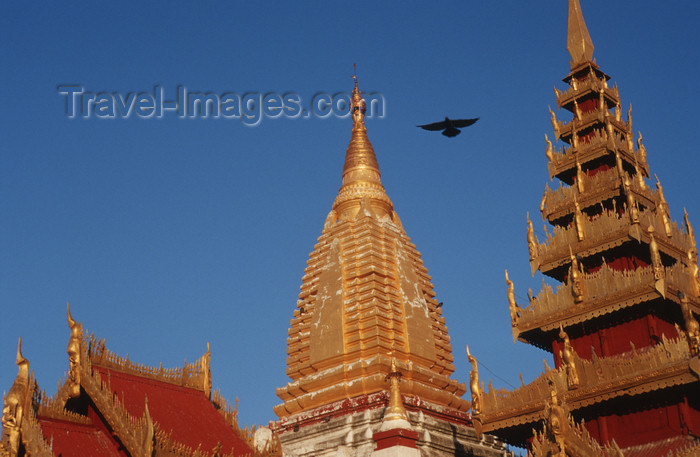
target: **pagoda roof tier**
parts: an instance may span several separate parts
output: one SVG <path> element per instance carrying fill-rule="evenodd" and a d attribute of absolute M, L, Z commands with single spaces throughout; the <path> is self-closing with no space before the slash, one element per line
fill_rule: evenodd
<path fill-rule="evenodd" d="M 590 207 L 620 195 L 625 177 L 629 180 L 630 188 L 636 201 L 647 207 L 653 207 L 657 204 L 658 198 L 649 186 L 644 182 L 634 178 L 625 172 L 624 176 L 621 176 L 616 168 L 609 168 L 608 170 L 600 171 L 592 176 L 582 173 L 580 182 L 572 186 L 562 185 L 558 188 L 553 190 L 546 186 L 542 199 L 543 203 L 541 208 L 542 217 L 552 224 L 559 219 L 575 212 L 575 201 L 579 204 L 581 209 Z M 583 189 L 583 193 L 579 191 L 579 185 Z"/>
<path fill-rule="evenodd" d="M 651 240 L 648 230 L 652 227 L 655 234 L 654 238 L 658 246 L 659 251 L 679 261 L 687 259 L 688 252 L 695 247 L 693 236 L 680 229 L 676 222 L 669 222 L 668 227 L 669 233 L 665 235 L 666 226 L 659 211 L 645 210 L 639 211 L 638 222 L 633 223 L 627 213 L 619 214 L 609 211 L 605 211 L 592 220 L 582 216 L 568 227 L 556 227 L 546 234 L 546 240 L 542 243 L 537 242 L 535 256 L 530 260 L 532 273 L 538 270 L 545 274 L 549 274 L 555 269 L 569 265 L 571 261 L 571 254 L 584 258 L 597 254 L 629 242 L 639 242 L 648 245 Z"/>
<path fill-rule="evenodd" d="M 619 92 L 617 85 L 612 88 L 608 86 L 606 82 L 597 77 L 590 77 L 582 81 L 577 81 L 576 87 L 570 87 L 563 92 L 555 87 L 555 92 L 558 108 L 564 108 L 574 113 L 574 101 L 582 98 L 589 97 L 594 95 L 600 97 L 601 92 L 608 108 L 612 108 L 620 103 Z M 571 75 L 563 80 L 569 84 L 571 80 Z"/>
<path fill-rule="evenodd" d="M 521 434 L 534 428 L 545 416 L 545 405 L 550 398 L 553 382 L 554 388 L 570 407 L 572 411 L 618 397 L 638 395 L 679 385 L 698 383 L 700 376 L 700 359 L 691 356 L 687 340 L 683 337 L 670 340 L 664 336 L 656 346 L 633 350 L 627 353 L 609 357 L 595 357 L 591 360 L 582 359 L 574 353 L 574 360 L 579 382 L 576 388 L 569 388 L 566 366 L 548 370 L 530 383 L 514 390 L 495 389 L 489 384 L 489 390 L 482 395 L 482 410 L 480 417 L 484 432 L 497 434 L 508 443 L 521 445 L 522 436 L 516 438 L 513 433 Z"/>
<path fill-rule="evenodd" d="M 617 135 L 608 135 L 604 129 L 595 129 L 588 136 L 579 140 L 577 146 L 564 147 L 561 151 L 552 149 L 552 159 L 548 163 L 548 171 L 550 179 L 571 173 L 575 173 L 577 162 L 582 165 L 586 163 L 605 158 L 618 152 L 623 160 L 634 166 L 636 163 L 644 176 L 649 176 L 649 171 L 646 159 L 643 155 L 634 152 L 634 147 L 630 143 L 631 139 L 631 132 L 625 133 L 629 137 L 630 141 L 624 141 Z"/>
<path fill-rule="evenodd" d="M 514 336 L 522 341 L 530 343 L 551 351 L 543 341 L 550 340 L 544 334 L 557 330 L 560 326 L 567 327 L 644 302 L 662 297 L 680 304 L 679 291 L 688 297 L 691 307 L 695 313 L 700 313 L 700 304 L 697 293 L 697 278 L 693 278 L 691 270 L 680 262 L 670 267 L 663 268 L 662 279 L 656 278 L 653 266 L 627 271 L 614 270 L 605 264 L 595 273 L 581 274 L 578 286 L 582 292 L 580 297 L 581 301 L 577 301 L 572 283 L 560 284 L 555 292 L 550 285 L 545 284 L 540 294 L 532 299 L 526 308 L 518 308 L 516 318 L 512 324 Z"/>
<path fill-rule="evenodd" d="M 627 132 L 629 129 L 629 124 L 606 110 L 595 110 L 581 114 L 580 118 L 575 116 L 570 122 L 556 121 L 555 131 L 558 131 L 558 137 L 569 144 L 573 144 L 572 137 L 575 132 L 581 132 L 596 126 L 602 127 L 610 124 L 620 132 Z"/>

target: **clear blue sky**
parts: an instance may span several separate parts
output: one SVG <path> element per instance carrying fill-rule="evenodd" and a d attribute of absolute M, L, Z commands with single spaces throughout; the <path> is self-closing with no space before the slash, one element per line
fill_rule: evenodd
<path fill-rule="evenodd" d="M 351 91 L 352 63 L 357 63 L 361 89 L 381 92 L 386 99 L 386 117 L 367 121 L 368 133 L 379 159 L 384 185 L 433 278 L 453 343 L 457 379 L 467 381 L 466 343 L 482 364 L 515 386 L 521 370 L 527 382 L 540 373 L 546 352 L 512 341 L 503 270 L 509 268 L 519 301 L 524 302 L 528 286 L 538 293 L 542 278 L 529 275 L 525 215 L 529 210 L 540 234 L 539 203 L 547 179 L 544 132 L 552 136 L 547 105 L 556 106 L 553 88 L 570 69 L 566 43 L 567 1 L 499 2 L 306 2 L 151 2 L 3 4 L 0 19 L 2 106 L 0 114 L 0 390 L 8 390 L 15 376 L 15 348 L 19 335 L 41 387 L 51 394 L 67 369 L 65 303 L 70 301 L 74 316 L 118 353 L 142 363 L 177 367 L 200 356 L 211 341 L 214 384 L 231 400 L 239 396 L 242 423 L 265 423 L 274 418 L 275 388 L 285 384 L 286 337 L 305 264 L 337 192 L 350 131 L 350 119 L 265 119 L 255 128 L 231 119 L 181 119 L 173 114 L 160 119 L 68 119 L 57 85 L 77 84 L 92 92 L 151 92 L 159 84 L 171 99 L 181 84 L 192 91 L 298 93 L 306 103 L 315 92 Z M 619 84 L 624 113 L 632 102 L 634 129 L 643 131 L 651 169 L 661 177 L 674 220 L 682 219 L 683 206 L 700 229 L 698 136 L 700 3 L 582 0 L 582 8 L 594 43 L 597 62 Z M 452 140 L 414 127 L 445 117 L 481 117 L 480 121 Z M 494 386 L 508 386 L 494 377 Z"/>

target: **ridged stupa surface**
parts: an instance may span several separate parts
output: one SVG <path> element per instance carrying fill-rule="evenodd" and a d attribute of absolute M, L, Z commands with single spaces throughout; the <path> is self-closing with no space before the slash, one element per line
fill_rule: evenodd
<path fill-rule="evenodd" d="M 381 183 L 378 165 L 364 125 L 364 103 L 356 86 L 353 92 L 353 130 L 346 156 L 341 188 L 306 268 L 299 299 L 289 331 L 287 369 L 291 382 L 276 391 L 284 403 L 274 408 L 281 418 L 345 399 L 388 390 L 387 378 L 394 357 L 403 376 L 401 390 L 405 396 L 416 396 L 435 405 L 466 411 L 470 403 L 460 397 L 467 388 L 449 377 L 454 371 L 450 340 L 427 270 L 423 265 L 420 254 L 407 236 Z"/>

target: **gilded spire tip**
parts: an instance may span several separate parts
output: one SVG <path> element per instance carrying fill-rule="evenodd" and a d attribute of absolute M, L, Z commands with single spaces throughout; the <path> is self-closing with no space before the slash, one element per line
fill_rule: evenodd
<path fill-rule="evenodd" d="M 368 213 L 381 217 L 392 214 L 393 206 L 386 194 L 382 185 L 378 163 L 372 146 L 367 136 L 364 120 L 366 105 L 358 86 L 356 71 L 353 76 L 354 82 L 350 106 L 353 122 L 351 139 L 347 149 L 342 179 L 342 185 L 333 207 L 336 214 L 339 218 L 348 217 L 353 218 L 359 211 L 363 201 L 368 201 L 372 210 Z"/>
<path fill-rule="evenodd" d="M 594 47 L 583 17 L 579 0 L 569 0 L 568 24 L 567 43 L 567 48 L 571 57 L 571 65 L 572 69 L 583 63 L 589 62 L 593 62 L 593 53 Z"/>

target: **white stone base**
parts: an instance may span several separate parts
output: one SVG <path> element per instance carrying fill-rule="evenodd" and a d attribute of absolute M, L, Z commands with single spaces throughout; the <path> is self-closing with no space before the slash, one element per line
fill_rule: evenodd
<path fill-rule="evenodd" d="M 371 457 L 421 457 L 421 452 L 416 448 L 411 448 L 404 446 L 394 446 L 392 447 L 373 452 Z"/>
<path fill-rule="evenodd" d="M 380 430 L 385 407 L 379 407 L 336 417 L 331 417 L 309 425 L 302 426 L 296 431 L 289 429 L 279 432 L 284 457 L 373 457 L 375 445 L 372 435 Z M 408 411 L 411 428 L 420 434 L 417 445 L 421 457 L 433 457 L 455 456 L 464 457 L 506 457 L 514 455 L 507 451 L 503 443 L 488 435 L 483 436 L 481 440 L 477 439 L 474 429 L 466 425 L 439 419 L 425 413 Z M 294 423 L 294 416 L 284 420 L 287 425 Z M 408 454 L 390 454 L 403 456 Z"/>

